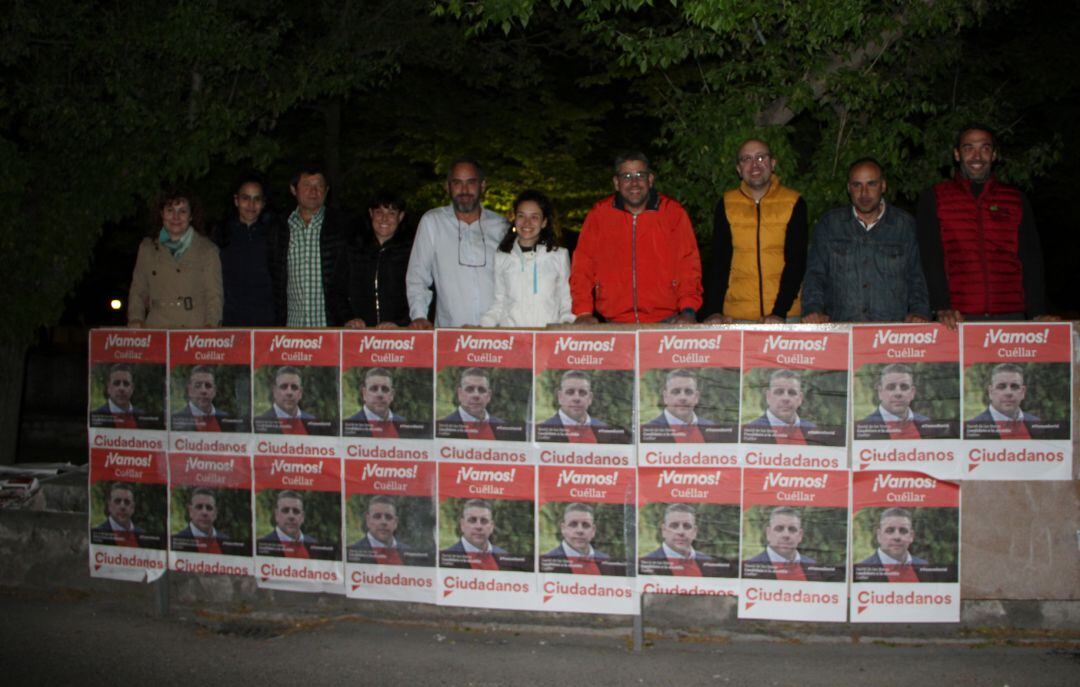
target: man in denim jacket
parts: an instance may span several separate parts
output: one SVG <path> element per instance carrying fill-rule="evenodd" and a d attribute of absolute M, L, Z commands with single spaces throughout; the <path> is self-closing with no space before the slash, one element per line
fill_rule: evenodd
<path fill-rule="evenodd" d="M 927 286 L 921 265 L 914 218 L 905 211 L 885 203 L 886 180 L 881 164 L 869 157 L 854 162 L 848 169 L 848 190 L 853 205 L 829 210 L 818 221 L 811 237 L 806 274 L 802 293 L 803 323 L 892 321 L 927 322 L 930 316 Z"/>

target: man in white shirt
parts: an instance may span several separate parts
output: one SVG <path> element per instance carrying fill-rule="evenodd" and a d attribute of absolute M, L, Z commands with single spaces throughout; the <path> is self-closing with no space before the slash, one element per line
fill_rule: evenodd
<path fill-rule="evenodd" d="M 642 435 L 642 441 L 670 441 L 678 443 L 699 443 L 707 441 L 701 428 L 714 425 L 712 421 L 699 417 L 696 413 L 696 408 L 700 401 L 700 393 L 695 374 L 688 369 L 674 369 L 667 373 L 662 394 L 664 410 L 660 415 L 645 423 Z"/>
<path fill-rule="evenodd" d="M 781 505 L 771 511 L 766 532 L 767 547 L 764 551 L 744 562 L 743 577 L 765 579 L 775 579 L 791 581 L 804 581 L 808 579 L 805 566 L 816 565 L 816 561 L 799 553 L 798 547 L 802 541 L 804 533 L 801 523 L 801 515 L 797 510 Z"/>
<path fill-rule="evenodd" d="M 432 209 L 422 217 L 418 226 L 406 275 L 406 286 L 413 328 L 431 328 L 432 324 L 427 318 L 434 290 L 437 299 L 435 325 L 443 327 L 477 326 L 494 301 L 494 254 L 508 227 L 507 221 L 495 212 L 483 208 L 481 203 L 486 187 L 484 172 L 474 159 L 460 158 L 451 165 L 447 178 L 447 190 L 452 200 L 451 205 Z"/>
<path fill-rule="evenodd" d="M 690 577 L 713 576 L 720 576 L 722 568 L 731 568 L 731 566 L 714 564 L 712 557 L 695 550 L 693 545 L 698 535 L 695 510 L 692 506 L 682 503 L 671 503 L 665 508 L 660 530 L 662 542 L 659 548 L 641 558 L 639 565 L 640 573 L 644 575 L 665 575 Z"/>
<path fill-rule="evenodd" d="M 991 370 L 991 380 L 987 387 L 989 404 L 986 410 L 965 423 L 965 438 L 1010 439 L 1032 439 L 1032 423 L 1040 422 L 1039 417 L 1021 410 L 1021 404 L 1026 398 L 1026 387 L 1023 367 L 1014 363 L 1000 363 Z"/>
<path fill-rule="evenodd" d="M 933 576 L 928 573 L 926 580 L 920 580 L 920 571 L 916 566 L 926 566 L 928 561 L 911 555 L 909 550 L 915 539 L 911 513 L 907 509 L 893 507 L 884 509 L 879 517 L 879 522 L 874 532 L 878 547 L 873 555 L 855 564 L 854 582 L 909 582 L 930 581 Z"/>
<path fill-rule="evenodd" d="M 614 572 L 610 570 L 604 570 L 609 566 L 600 567 L 611 557 L 607 554 L 594 548 L 591 543 L 596 535 L 595 515 L 593 507 L 587 504 L 574 502 L 566 506 L 559 526 L 562 539 L 559 545 L 541 556 L 541 572 L 548 572 L 597 575 Z M 620 574 L 624 574 L 625 567 L 621 566 Z"/>
<path fill-rule="evenodd" d="M 186 393 L 187 403 L 183 409 L 171 417 L 171 429 L 175 431 L 221 431 L 219 419 L 228 416 L 213 405 L 216 394 L 215 370 L 211 366 L 198 365 L 191 369 L 185 389 Z"/>
<path fill-rule="evenodd" d="M 768 388 L 765 392 L 766 412 L 743 427 L 743 441 L 757 443 L 794 444 L 800 445 L 807 443 L 804 431 L 814 429 L 816 425 L 799 417 L 798 412 L 804 400 L 799 373 L 791 370 L 779 369 L 771 373 Z"/>

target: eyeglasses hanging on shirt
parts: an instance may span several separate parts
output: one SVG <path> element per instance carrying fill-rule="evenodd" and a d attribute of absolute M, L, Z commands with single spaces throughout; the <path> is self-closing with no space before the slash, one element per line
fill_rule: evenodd
<path fill-rule="evenodd" d="M 487 254 L 486 243 L 482 227 L 482 220 L 477 220 L 475 231 L 458 220 L 458 258 L 459 266 L 472 267 L 485 267 Z"/>

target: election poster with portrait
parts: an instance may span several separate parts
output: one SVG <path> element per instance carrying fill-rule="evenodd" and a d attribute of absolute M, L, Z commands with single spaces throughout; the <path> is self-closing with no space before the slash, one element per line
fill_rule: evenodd
<path fill-rule="evenodd" d="M 339 406 L 340 332 L 313 329 L 309 330 L 254 330 L 253 377 L 253 429 L 259 440 L 273 434 L 277 439 L 273 444 L 292 448 L 332 447 L 336 450 L 339 443 L 340 410 Z M 273 452 L 256 447 L 255 453 Z"/>
<path fill-rule="evenodd" d="M 91 331 L 89 344 L 88 419 L 91 448 L 122 447 L 135 436 L 143 441 L 158 442 L 163 449 L 166 411 L 166 368 L 168 341 L 166 331 L 121 329 L 101 329 Z"/>
<path fill-rule="evenodd" d="M 442 462 L 438 466 L 438 566 L 438 602 L 443 605 L 485 608 L 538 610 L 539 604 L 535 566 L 535 467 L 530 465 Z"/>
<path fill-rule="evenodd" d="M 345 567 L 347 596 L 354 598 L 436 603 L 436 462 L 392 460 L 346 460 L 345 465 Z"/>
<path fill-rule="evenodd" d="M 169 493 L 170 523 L 169 568 L 181 572 L 209 574 L 253 575 L 253 567 L 251 494 L 252 490 L 251 459 L 245 455 L 169 452 Z"/>
<path fill-rule="evenodd" d="M 734 466 L 738 464 L 740 376 L 742 332 L 737 330 L 648 330 L 638 332 L 639 465 L 702 466 Z"/>
<path fill-rule="evenodd" d="M 491 331 L 441 329 L 436 331 L 436 446 L 441 460 L 511 463 L 532 462 L 528 442 L 531 417 L 533 334 L 529 332 L 505 330 Z"/>
<path fill-rule="evenodd" d="M 636 336 L 634 332 L 541 332 L 536 335 L 535 438 L 540 446 L 540 463 L 548 465 L 575 465 L 601 467 L 634 466 L 636 458 L 634 448 L 634 408 Z"/>
<path fill-rule="evenodd" d="M 1070 323 L 965 324 L 961 328 L 963 356 L 963 432 L 965 457 L 964 479 L 995 480 L 1067 480 L 1072 478 L 1072 340 L 1072 328 Z"/>
<path fill-rule="evenodd" d="M 847 591 L 848 515 L 850 472 L 843 470 L 748 469 L 743 472 L 742 566 L 738 618 L 841 622 L 847 619 Z"/>
<path fill-rule="evenodd" d="M 540 466 L 539 471 L 539 507 L 538 511 L 540 591 L 542 610 L 595 613 L 638 614 L 639 610 L 633 567 L 635 508 L 635 471 L 631 468 L 617 468 L 562 466 Z"/>
<path fill-rule="evenodd" d="M 341 381 L 342 405 L 342 430 L 345 457 L 394 459 L 432 460 L 433 416 L 433 386 L 434 332 L 413 330 L 384 330 L 343 331 Z"/>
<path fill-rule="evenodd" d="M 295 591 L 325 592 L 343 594 L 345 590 L 341 546 L 341 461 L 336 457 L 302 457 L 257 453 L 254 457 L 254 501 L 255 573 L 258 586 Z"/>
<path fill-rule="evenodd" d="M 852 327 L 853 367 L 852 401 L 853 411 L 853 470 L 911 470 L 924 472 L 943 479 L 958 479 L 963 462 L 960 441 L 960 333 L 938 324 L 892 324 Z"/>
<path fill-rule="evenodd" d="M 165 572 L 167 560 L 168 511 L 166 505 L 166 495 L 168 471 L 164 450 L 156 449 L 117 448 L 92 448 L 90 452 L 88 489 L 89 517 L 89 562 L 91 576 L 130 581 L 154 582 Z"/>
<path fill-rule="evenodd" d="M 755 468 L 782 467 L 825 469 L 847 468 L 847 423 L 848 403 L 849 333 L 836 331 L 751 330 L 743 333 L 740 457 L 746 466 Z"/>
<path fill-rule="evenodd" d="M 198 331 L 186 330 L 169 332 L 169 356 L 170 402 L 169 406 L 170 450 L 210 453 L 250 454 L 251 422 L 251 330 L 212 330 Z"/>
<path fill-rule="evenodd" d="M 722 596 L 737 596 L 739 589 L 739 557 L 741 517 L 741 470 L 737 468 L 703 467 L 638 467 L 638 557 L 639 589 L 641 593 Z"/>
<path fill-rule="evenodd" d="M 852 480 L 853 503 L 851 557 L 852 562 L 851 622 L 959 622 L 961 605 L 959 580 L 960 542 L 960 483 L 940 480 L 924 473 L 900 471 L 867 471 L 854 473 Z"/>

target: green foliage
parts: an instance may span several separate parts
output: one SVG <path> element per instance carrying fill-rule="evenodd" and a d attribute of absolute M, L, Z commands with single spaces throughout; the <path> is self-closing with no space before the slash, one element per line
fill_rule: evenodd
<path fill-rule="evenodd" d="M 304 506 L 304 522 L 301 528 L 303 534 L 313 537 L 319 544 L 340 547 L 341 539 L 341 503 L 340 492 L 300 491 Z M 257 539 L 269 535 L 276 527 L 274 515 L 278 493 L 286 490 L 266 489 L 255 493 L 255 535 Z"/>
<path fill-rule="evenodd" d="M 736 504 L 695 504 L 695 521 L 699 532 L 693 544 L 696 551 L 715 557 L 734 561 L 739 559 L 740 507 Z M 644 505 L 639 512 L 639 558 L 661 546 L 663 539 L 661 531 L 664 511 L 669 503 L 654 502 Z"/>
<path fill-rule="evenodd" d="M 803 370 L 800 375 L 803 402 L 798 412 L 800 418 L 825 426 L 844 426 L 846 417 L 847 395 L 847 370 Z M 764 413 L 766 408 L 765 396 L 768 389 L 770 375 L 774 372 L 776 368 L 754 368 L 747 371 L 743 378 L 743 386 L 741 424 L 749 423 Z"/>
<path fill-rule="evenodd" d="M 700 399 L 695 412 L 702 418 L 721 423 L 738 424 L 740 372 L 737 368 L 705 368 L 695 371 Z M 664 406 L 662 394 L 669 369 L 658 368 L 642 371 L 639 387 L 639 405 L 640 418 L 643 424 L 663 412 Z"/>
<path fill-rule="evenodd" d="M 1064 421 L 1068 424 L 1071 414 L 1071 392 L 1070 365 L 1066 363 L 1030 363 L 1022 365 L 1024 372 L 1025 396 L 1021 406 L 1024 412 L 1033 414 L 1045 421 Z M 995 363 L 976 363 L 967 367 L 964 372 L 964 412 L 968 420 L 984 411 L 990 402 L 987 390 Z"/>
<path fill-rule="evenodd" d="M 338 368 L 334 366 L 298 366 L 301 376 L 303 395 L 299 403 L 301 409 L 324 421 L 336 422 L 339 410 L 338 403 Z M 279 366 L 273 365 L 266 365 L 255 370 L 254 387 L 254 407 L 257 414 L 272 408 L 273 400 L 272 391 L 276 372 Z"/>
<path fill-rule="evenodd" d="M 161 548 L 165 548 L 166 522 L 166 484 L 128 483 L 131 487 L 135 504 L 131 522 L 148 534 L 162 537 Z M 109 490 L 114 481 L 99 481 L 91 485 L 90 494 L 90 526 L 95 527 L 108 518 L 108 511 L 107 507 Z"/>
<path fill-rule="evenodd" d="M 488 406 L 489 413 L 510 422 L 525 422 L 530 417 L 529 410 L 530 389 L 532 381 L 531 370 L 514 368 L 485 368 L 491 384 L 491 400 Z M 467 368 L 455 366 L 448 366 L 437 372 L 436 393 L 436 418 L 441 418 L 455 411 L 458 406 L 457 389 L 461 373 Z"/>
<path fill-rule="evenodd" d="M 389 368 L 393 376 L 394 400 L 391 406 L 392 411 L 413 422 L 432 422 L 432 376 L 430 368 Z M 370 368 L 357 367 L 342 373 L 342 418 L 350 417 L 360 411 L 363 405 L 362 392 L 364 376 Z"/>
<path fill-rule="evenodd" d="M 798 508 L 804 535 L 798 549 L 801 554 L 816 560 L 819 564 L 842 567 L 846 565 L 847 539 L 847 508 L 813 507 Z M 768 544 L 765 534 L 773 506 L 752 506 L 744 511 L 742 536 L 743 548 L 742 556 L 745 561 L 763 551 Z"/>
<path fill-rule="evenodd" d="M 132 404 L 140 409 L 147 415 L 162 417 L 165 404 L 165 364 L 138 363 L 131 365 L 133 387 Z M 113 363 L 101 363 L 93 366 L 90 373 L 89 410 L 93 410 L 107 401 L 108 397 L 106 390 L 110 369 Z"/>
<path fill-rule="evenodd" d="M 250 365 L 217 365 L 213 366 L 216 394 L 213 402 L 215 407 L 233 417 L 251 417 L 251 398 Z M 171 413 L 178 413 L 186 408 L 188 401 L 186 388 L 191 369 L 196 365 L 177 365 L 172 368 L 170 378 L 170 399 Z"/>
<path fill-rule="evenodd" d="M 229 539 L 235 541 L 251 541 L 251 492 L 247 489 L 214 489 L 214 502 L 218 513 L 214 524 L 219 531 L 227 534 Z M 186 528 L 189 522 L 187 507 L 191 493 L 196 487 L 177 487 L 171 489 L 170 504 L 171 531 L 175 534 Z"/>
<path fill-rule="evenodd" d="M 534 556 L 534 502 L 515 500 L 490 500 L 495 527 L 490 540 L 492 544 L 500 547 L 511 554 L 529 557 Z M 446 549 L 458 542 L 461 537 L 459 522 L 464 503 L 469 499 L 459 498 L 446 498 L 439 504 L 439 549 Z"/>
<path fill-rule="evenodd" d="M 591 545 L 597 550 L 607 554 L 614 560 L 627 560 L 634 542 L 633 504 L 592 503 L 594 513 L 595 535 Z M 541 506 L 538 513 L 539 521 L 539 536 L 538 549 L 541 554 L 551 550 L 562 542 L 560 526 L 563 512 L 567 504 L 559 502 L 549 502 Z"/>
<path fill-rule="evenodd" d="M 930 418 L 936 422 L 955 422 L 959 420 L 959 363 L 910 363 L 916 387 L 916 395 L 911 407 L 914 412 Z M 875 386 L 881 371 L 886 365 L 882 363 L 871 363 L 856 369 L 853 387 L 853 418 L 857 420 L 874 412 L 880 402 Z"/>
<path fill-rule="evenodd" d="M 434 560 L 436 545 L 435 541 L 436 519 L 435 500 L 430 497 L 396 497 L 394 501 L 398 522 L 395 537 L 415 550 L 430 554 L 430 560 Z M 345 540 L 349 546 L 366 536 L 365 515 L 369 502 L 375 495 L 353 495 L 346 500 L 346 531 Z"/>
<path fill-rule="evenodd" d="M 588 411 L 591 417 L 602 420 L 612 426 L 628 429 L 632 426 L 634 374 L 632 370 L 596 370 L 585 372 L 589 376 L 593 399 Z M 558 394 L 563 370 L 549 369 L 540 373 L 536 379 L 536 419 L 539 424 L 559 411 Z"/>
<path fill-rule="evenodd" d="M 912 522 L 915 538 L 909 550 L 913 556 L 924 559 L 934 566 L 956 565 L 959 561 L 959 510 L 955 508 L 911 508 Z M 881 513 L 886 508 L 865 508 L 854 514 L 852 525 L 852 561 L 857 563 L 873 555 L 878 546 L 875 533 Z"/>

